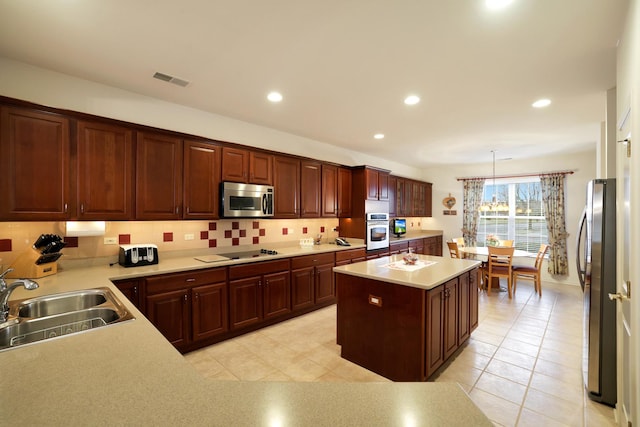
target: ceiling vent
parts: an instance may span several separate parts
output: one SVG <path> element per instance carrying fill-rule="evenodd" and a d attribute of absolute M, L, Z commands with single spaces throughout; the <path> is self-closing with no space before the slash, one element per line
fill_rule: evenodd
<path fill-rule="evenodd" d="M 156 72 L 153 76 L 154 78 L 167 82 L 183 87 L 185 87 L 190 84 L 190 82 L 179 78 L 162 73 L 158 72 Z"/>

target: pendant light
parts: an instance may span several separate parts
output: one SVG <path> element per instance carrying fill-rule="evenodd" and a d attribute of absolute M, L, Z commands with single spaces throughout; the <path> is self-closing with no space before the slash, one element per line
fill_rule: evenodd
<path fill-rule="evenodd" d="M 503 212 L 509 210 L 508 204 L 502 201 L 498 201 L 497 197 L 496 184 L 496 150 L 491 150 L 492 154 L 493 162 L 492 176 L 493 182 L 493 191 L 492 202 L 483 204 L 480 208 L 480 211 L 485 212 L 492 211 L 497 213 L 499 211 Z"/>

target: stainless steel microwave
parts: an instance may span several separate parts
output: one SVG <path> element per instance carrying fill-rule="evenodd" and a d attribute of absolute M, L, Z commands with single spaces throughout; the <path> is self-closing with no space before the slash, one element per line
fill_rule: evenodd
<path fill-rule="evenodd" d="M 249 184 L 230 182 L 223 182 L 221 185 L 221 202 L 220 206 L 221 212 L 221 217 L 226 218 L 251 217 L 272 217 L 274 214 L 274 186 Z"/>

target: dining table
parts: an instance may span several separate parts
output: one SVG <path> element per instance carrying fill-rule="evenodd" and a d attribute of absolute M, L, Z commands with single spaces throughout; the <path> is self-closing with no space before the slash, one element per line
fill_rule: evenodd
<path fill-rule="evenodd" d="M 466 246 L 464 247 L 458 247 L 459 252 L 465 255 L 464 258 L 482 261 L 482 265 L 481 270 L 485 269 L 488 258 L 488 247 L 484 246 Z M 535 258 L 537 254 L 522 250 L 514 249 L 513 258 Z M 497 289 L 501 292 L 505 292 L 508 290 L 500 286 L 499 278 L 495 277 L 492 281 L 492 289 Z M 483 282 L 483 287 L 486 286 Z"/>

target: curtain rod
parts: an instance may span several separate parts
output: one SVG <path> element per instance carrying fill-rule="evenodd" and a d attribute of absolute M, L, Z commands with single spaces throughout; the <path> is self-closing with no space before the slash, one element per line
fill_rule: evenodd
<path fill-rule="evenodd" d="M 558 171 L 538 173 L 510 174 L 512 175 L 495 175 L 496 179 L 515 178 L 526 177 L 535 177 L 555 175 L 561 174 L 564 175 L 574 174 L 574 170 L 564 170 L 562 171 Z M 465 177 L 457 177 L 456 180 L 461 181 L 477 179 L 493 179 L 494 177 L 493 175 L 491 176 L 487 176 Z"/>

